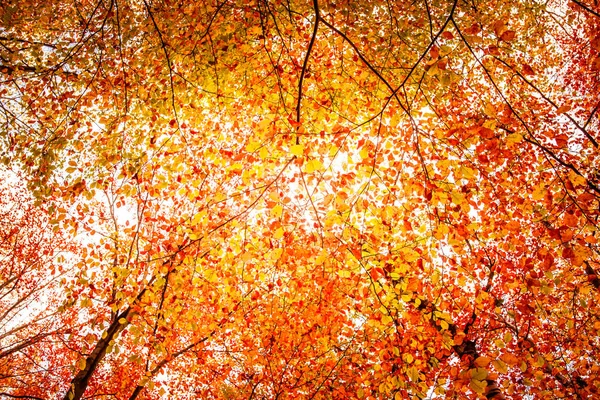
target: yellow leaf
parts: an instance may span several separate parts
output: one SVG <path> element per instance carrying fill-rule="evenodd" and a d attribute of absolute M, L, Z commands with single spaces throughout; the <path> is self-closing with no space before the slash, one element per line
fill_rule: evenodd
<path fill-rule="evenodd" d="M 488 371 L 484 368 L 478 368 L 470 369 L 471 377 L 474 380 L 484 380 L 486 379 L 488 375 Z"/>
<path fill-rule="evenodd" d="M 351 272 L 347 270 L 339 270 L 341 271 L 337 271 L 338 276 L 342 277 L 343 278 L 349 278 L 351 276 Z"/>
<path fill-rule="evenodd" d="M 527 369 L 527 364 L 525 362 L 521 362 L 521 365 L 520 363 L 519 367 L 522 372 L 525 372 Z"/>
<path fill-rule="evenodd" d="M 519 133 L 514 133 L 507 136 L 507 143 L 512 144 L 521 142 L 523 138 L 522 137 Z"/>
<path fill-rule="evenodd" d="M 492 363 L 494 367 L 499 373 L 503 373 L 503 374 L 508 372 L 508 367 L 506 363 L 499 359 L 497 360 L 492 361 Z"/>
<path fill-rule="evenodd" d="M 476 171 L 468 167 L 461 166 L 460 168 L 460 172 L 461 172 L 463 178 L 467 179 L 471 179 L 475 177 Z"/>
<path fill-rule="evenodd" d="M 237 162 L 235 163 L 234 163 L 230 166 L 227 168 L 233 171 L 238 171 L 243 170 L 244 166 L 241 163 Z"/>
<path fill-rule="evenodd" d="M 543 367 L 546 362 L 546 360 L 540 355 L 539 354 L 535 362 L 534 361 L 534 365 L 539 367 Z"/>
<path fill-rule="evenodd" d="M 359 153 L 360 156 L 363 160 L 369 157 L 369 150 L 366 148 L 362 148 Z"/>
<path fill-rule="evenodd" d="M 406 262 L 411 262 L 415 261 L 420 258 L 420 254 L 416 251 L 408 247 L 407 247 L 400 249 L 400 253 L 402 253 Z"/>
<path fill-rule="evenodd" d="M 304 152 L 304 145 L 300 144 L 296 145 L 291 146 L 290 151 L 293 155 L 300 157 L 303 156 Z"/>
<path fill-rule="evenodd" d="M 454 190 L 451 194 L 453 204 L 460 205 L 465 201 L 463 194 L 455 191 Z"/>
<path fill-rule="evenodd" d="M 392 280 L 399 280 L 401 275 L 396 272 L 392 272 L 391 274 L 390 272 L 390 278 L 391 276 Z"/>
<path fill-rule="evenodd" d="M 472 379 L 470 383 L 470 388 L 475 392 L 481 394 L 483 394 L 487 385 L 487 381 L 483 380 Z"/>
<path fill-rule="evenodd" d="M 264 160 L 265 159 L 269 156 L 270 153 L 267 147 L 262 147 L 259 152 L 259 157 Z"/>
<path fill-rule="evenodd" d="M 536 187 L 532 195 L 532 198 L 537 201 L 538 201 L 544 198 L 546 194 L 547 191 L 544 183 L 542 183 L 537 186 Z"/>
<path fill-rule="evenodd" d="M 579 175 L 573 171 L 569 171 L 569 179 L 573 185 L 578 186 L 584 186 L 588 185 L 586 180 L 583 176 Z"/>
<path fill-rule="evenodd" d="M 411 381 L 416 382 L 419 380 L 419 372 L 416 367 L 411 367 L 407 369 L 407 374 Z"/>
<path fill-rule="evenodd" d="M 200 212 L 196 213 L 192 219 L 191 224 L 191 226 L 196 226 L 200 224 L 202 222 L 206 220 L 207 214 L 207 210 L 205 209 Z"/>
<path fill-rule="evenodd" d="M 282 214 L 283 210 L 283 208 L 281 204 L 277 204 L 271 209 L 270 214 L 272 217 L 276 218 L 280 218 Z"/>
<path fill-rule="evenodd" d="M 284 229 L 281 227 L 280 226 L 273 234 L 273 238 L 275 239 L 279 239 L 283 237 L 284 233 Z"/>
<path fill-rule="evenodd" d="M 308 173 L 312 173 L 316 171 L 319 171 L 323 169 L 323 165 L 320 160 L 319 160 L 314 159 L 307 162 L 305 172 Z"/>
<path fill-rule="evenodd" d="M 213 283 L 217 281 L 218 280 L 218 276 L 214 269 L 208 269 L 204 274 L 205 277 L 209 282 Z"/>
<path fill-rule="evenodd" d="M 84 370 L 86 367 L 86 359 L 84 358 L 80 358 L 78 361 L 77 366 L 80 370 Z"/>
<path fill-rule="evenodd" d="M 449 232 L 450 231 L 448 226 L 442 223 L 440 223 L 434 232 L 434 237 L 439 240 L 443 240 L 445 237 Z"/>

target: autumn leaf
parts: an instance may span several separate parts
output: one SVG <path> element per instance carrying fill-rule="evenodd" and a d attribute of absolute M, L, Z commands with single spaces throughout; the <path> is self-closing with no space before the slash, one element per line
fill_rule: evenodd
<path fill-rule="evenodd" d="M 514 40 L 516 32 L 512 30 L 505 30 L 500 36 L 500 38 L 502 41 L 509 42 Z"/>
<path fill-rule="evenodd" d="M 524 75 L 528 75 L 530 76 L 535 75 L 535 72 L 531 66 L 527 64 L 523 63 L 522 66 L 522 72 Z"/>
<path fill-rule="evenodd" d="M 497 359 L 499 360 L 493 360 L 492 363 L 494 367 L 499 373 L 503 373 L 503 374 L 508 372 L 508 368 L 506 363 L 504 361 Z"/>
<path fill-rule="evenodd" d="M 476 366 L 481 367 L 487 367 L 491 361 L 489 357 L 481 356 L 482 357 L 478 357 L 474 362 Z"/>
<path fill-rule="evenodd" d="M 495 22 L 493 26 L 494 31 L 497 37 L 501 37 L 507 30 L 508 29 L 505 21 L 503 20 L 499 20 Z"/>

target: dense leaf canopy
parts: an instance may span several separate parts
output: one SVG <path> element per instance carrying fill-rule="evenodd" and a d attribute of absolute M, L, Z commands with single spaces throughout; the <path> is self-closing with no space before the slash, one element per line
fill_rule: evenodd
<path fill-rule="evenodd" d="M 595 398 L 600 393 L 600 247 L 597 234 L 600 211 L 600 5 L 594 0 L 426 0 L 404 1 L 356 0 L 67 0 L 7 0 L 0 3 L 0 154 L 5 182 L 0 195 L 0 392 L 9 397 L 82 399 L 222 398 L 226 399 Z"/>

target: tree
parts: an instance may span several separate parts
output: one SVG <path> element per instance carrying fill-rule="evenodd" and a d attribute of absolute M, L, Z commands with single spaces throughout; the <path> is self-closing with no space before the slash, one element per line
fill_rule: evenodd
<path fill-rule="evenodd" d="M 5 164 L 21 171 L 38 206 L 49 210 L 54 229 L 72 237 L 77 246 L 74 278 L 60 283 L 67 298 L 60 311 L 73 313 L 65 350 L 32 345 L 32 354 L 62 372 L 52 378 L 31 368 L 25 383 L 7 389 L 8 396 L 148 398 L 198 396 L 208 398 L 407 398 L 412 397 L 499 398 L 590 398 L 598 393 L 600 254 L 596 232 L 600 210 L 599 139 L 600 8 L 593 1 L 417 1 L 413 2 L 353 1 L 130 1 L 33 2 L 15 0 L 1 4 L 0 63 L 3 122 L 0 150 Z"/>
<path fill-rule="evenodd" d="M 30 374 L 60 375 L 56 358 L 68 351 L 68 336 L 82 327 L 77 321 L 76 311 L 64 305 L 64 297 L 61 293 L 63 283 L 72 278 L 70 260 L 76 255 L 72 246 L 60 232 L 53 231 L 43 207 L 34 205 L 33 200 L 18 182 L 16 175 L 3 169 L 0 173 L 3 179 L 0 190 L 0 394 L 6 396 L 12 390 L 26 390 L 29 395 L 39 395 L 35 381 L 30 379 Z M 56 385 L 56 378 L 48 380 Z"/>

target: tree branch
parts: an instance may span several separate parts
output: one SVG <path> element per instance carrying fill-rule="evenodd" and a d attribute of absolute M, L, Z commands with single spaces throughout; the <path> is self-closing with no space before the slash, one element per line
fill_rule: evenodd
<path fill-rule="evenodd" d="M 600 18 L 600 13 L 597 12 L 593 10 L 580 1 L 576 0 L 570 0 L 577 5 L 582 8 L 589 13 L 599 18 Z"/>
<path fill-rule="evenodd" d="M 303 82 L 308 68 L 308 64 L 312 49 L 316 40 L 320 20 L 321 20 L 319 7 L 318 0 L 313 0 L 313 5 L 315 12 L 315 20 L 313 28 L 313 32 L 310 40 L 303 64 L 299 81 L 299 88 L 297 104 L 296 109 L 296 121 L 298 124 L 298 128 L 299 128 L 301 113 L 301 106 L 303 86 Z M 299 137 L 300 136 L 296 135 L 296 144 L 299 144 Z"/>

